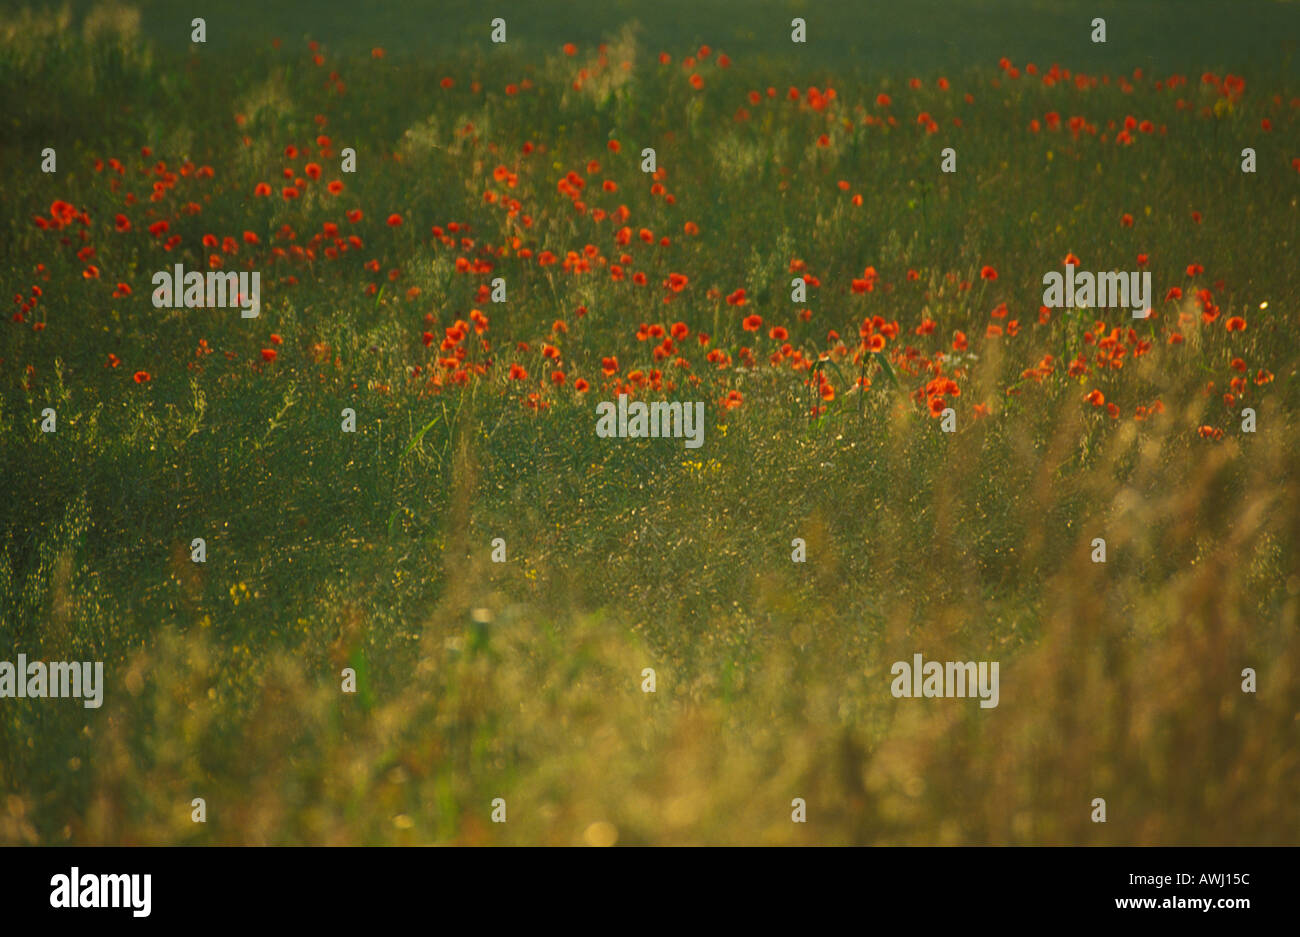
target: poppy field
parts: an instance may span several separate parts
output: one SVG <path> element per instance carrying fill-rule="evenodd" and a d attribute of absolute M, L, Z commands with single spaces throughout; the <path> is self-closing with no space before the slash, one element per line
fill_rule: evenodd
<path fill-rule="evenodd" d="M 1294 844 L 1300 841 L 1300 329 L 1300 104 L 1294 4 L 1243 2 L 1232 26 L 1216 26 L 1209 4 L 1143 4 L 1141 45 L 1122 4 L 1092 4 L 999 47 L 993 5 L 960 1 L 937 27 L 922 4 L 886 28 L 908 35 L 938 28 L 973 40 L 858 55 L 872 24 L 838 2 L 832 51 L 816 5 L 668 4 L 662 20 L 621 2 L 555 17 L 453 4 L 438 29 L 349 20 L 341 5 L 221 39 L 223 10 L 95 4 L 0 14 L 2 247 L 7 313 L 0 328 L 0 660 L 103 661 L 103 702 L 0 696 L 0 844 Z M 898 690 L 897 665 L 925 660 L 998 662 L 992 700 Z M 1132 274 L 1126 305 L 1045 299 L 1045 276 Z M 663 434 L 635 431 L 638 404 Z"/>

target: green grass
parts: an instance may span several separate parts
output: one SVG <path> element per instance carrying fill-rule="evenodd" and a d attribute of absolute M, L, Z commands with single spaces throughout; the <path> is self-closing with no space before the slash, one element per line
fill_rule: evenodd
<path fill-rule="evenodd" d="M 391 3 L 368 19 L 339 3 L 237 20 L 231 4 L 208 4 L 209 45 L 187 45 L 188 12 L 149 2 L 88 41 L 81 14 L 35 15 L 0 33 L 0 85 L 13 90 L 0 136 L 5 283 L 37 304 L 0 333 L 0 622 L 0 659 L 104 660 L 108 686 L 102 710 L 70 700 L 0 700 L 0 843 L 600 842 L 639 843 L 1295 843 L 1299 837 L 1297 558 L 1297 122 L 1293 4 L 1090 4 L 1084 13 L 1041 4 L 907 4 L 895 9 L 754 4 L 615 4 L 502 6 L 511 42 L 493 49 L 477 7 L 441 5 L 438 16 Z M 149 278 L 174 263 L 205 270 L 204 234 L 239 240 L 225 267 L 263 272 L 263 311 L 154 309 Z M 655 367 L 666 384 L 639 397 L 707 401 L 706 441 L 597 439 L 593 404 Z M 1148 253 L 1157 317 L 1134 321 L 1127 310 L 1058 311 L 1039 324 L 1042 277 L 1072 251 L 1086 270 L 1129 270 Z M 1000 660 L 1001 704 L 892 698 L 890 665 L 918 651 L 929 660 Z M 971 357 L 944 364 L 960 386 L 952 435 L 912 397 L 930 378 L 915 363 L 951 349 L 955 330 L 968 333 Z M 435 388 L 441 336 L 474 308 L 491 321 L 461 344 L 483 373 Z M 307 246 L 327 222 L 364 243 L 332 259 L 272 258 L 272 247 Z M 1000 56 L 1099 77 L 1095 89 L 999 72 Z M 875 315 L 900 327 L 884 355 L 854 364 L 859 323 Z M 662 362 L 637 326 L 681 321 L 692 333 Z M 85 211 L 92 257 L 78 259 L 81 224 L 41 230 L 55 199 Z M 577 212 L 556 181 L 580 174 L 586 208 L 629 209 L 626 223 Z M 156 164 L 212 166 L 147 201 Z M 818 369 L 770 365 L 775 325 Z M 281 200 L 282 168 L 323 167 L 296 202 Z M 1127 354 L 1118 368 L 1097 363 L 1097 338 L 1118 326 Z M 319 153 L 319 133 L 359 151 L 356 175 Z M 821 282 L 801 307 L 788 297 L 796 258 Z M 1052 111 L 1095 124 L 1096 133 L 1028 128 Z M 639 170 L 641 146 L 655 146 L 670 204 Z M 794 14 L 827 38 L 803 50 L 783 41 Z M 592 244 L 589 274 L 537 263 Z M 704 41 L 714 47 L 694 91 L 680 62 Z M 1231 100 L 1200 80 L 1205 70 L 1247 79 Z M 1114 141 L 1127 116 L 1156 125 L 1126 147 Z M 470 226 L 471 247 L 431 236 L 451 222 Z M 508 282 L 506 305 L 475 296 L 496 275 Z M 163 218 L 181 239 L 171 252 L 146 229 Z M 1086 41 L 1091 16 L 1109 17 L 1105 49 Z M 482 193 L 519 199 L 527 228 Z M 456 273 L 457 257 L 490 260 L 491 274 Z M 823 111 L 807 105 L 810 85 L 838 92 Z M 818 372 L 836 392 L 810 413 Z M 58 173 L 38 172 L 42 147 L 57 148 Z M 876 290 L 853 292 L 867 265 L 880 271 Z M 1084 400 L 1094 388 L 1119 408 L 1115 417 Z M 944 146 L 957 149 L 958 173 L 938 172 Z M 1258 173 L 1239 172 L 1243 146 L 1257 149 Z M 1247 385 L 1225 404 L 1236 357 Z M 493 797 L 508 800 L 508 823 L 489 822 Z M 342 668 L 357 670 L 359 693 L 340 693 Z M 208 823 L 190 822 L 191 798 L 207 799 Z M 808 801 L 808 823 L 790 823 L 792 798 Z M 1258 432 L 1241 433 L 1241 407 L 1257 410 Z M 1107 799 L 1108 823 L 1091 823 L 1092 798 Z M 1244 667 L 1258 671 L 1258 694 L 1240 692 Z M 1093 537 L 1107 539 L 1108 563 L 1091 563 Z M 206 539 L 207 563 L 189 561 L 192 538 Z M 807 541 L 808 563 L 790 562 L 793 538 Z M 691 281 L 665 305 L 670 272 Z M 640 692 L 644 667 L 656 669 L 657 692 Z M 38 428 L 45 407 L 57 411 L 57 433 Z M 340 432 L 343 409 L 356 410 L 357 433 Z M 1198 288 L 1221 310 L 1203 321 Z M 1050 354 L 1051 376 L 1025 377 Z"/>

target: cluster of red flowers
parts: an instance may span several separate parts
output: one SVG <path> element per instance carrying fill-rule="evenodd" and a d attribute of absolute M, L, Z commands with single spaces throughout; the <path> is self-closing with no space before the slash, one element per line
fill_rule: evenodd
<path fill-rule="evenodd" d="M 674 231 L 695 238 L 701 227 L 690 219 L 669 227 L 629 208 L 626 192 L 646 191 L 659 215 L 678 204 L 662 166 L 646 180 L 638 159 L 612 137 L 573 170 L 542 157 L 550 146 L 529 140 L 510 157 L 488 142 L 491 157 L 473 159 L 474 187 L 494 217 L 482 230 L 501 230 L 500 237 L 479 237 L 466 221 L 434 223 L 426 240 L 418 210 L 385 204 L 367 209 L 384 222 L 367 227 L 363 208 L 335 209 L 346 185 L 323 170 L 340 156 L 319 113 L 315 139 L 286 142 L 261 182 L 240 190 L 256 204 L 277 194 L 295 221 L 190 235 L 213 195 L 200 186 L 217 175 L 211 167 L 186 161 L 171 169 L 144 147 L 136 171 L 149 182 L 147 201 L 126 190 L 129 168 L 117 158 L 94 161 L 121 211 L 97 227 L 86 210 L 59 199 L 33 222 L 74 251 L 90 290 L 101 276 L 100 238 L 138 239 L 137 248 L 152 252 L 196 251 L 213 271 L 229 265 L 278 269 L 270 288 L 292 288 L 304 274 L 319 282 L 330 264 L 344 277 L 365 270 L 364 294 L 390 304 L 426 304 L 421 285 L 395 286 L 413 274 L 383 257 L 423 242 L 471 284 L 477 306 L 494 300 L 490 277 L 503 265 L 534 262 L 546 278 L 599 276 L 638 288 L 663 287 L 650 301 L 690 308 L 669 324 L 638 324 L 635 368 L 625 369 L 613 353 L 581 378 L 584 356 L 565 350 L 588 309 L 579 305 L 541 341 L 515 341 L 501 357 L 487 337 L 489 318 L 478 308 L 424 312 L 422 324 L 412 329 L 411 354 L 431 356 L 407 367 L 409 384 L 423 394 L 447 392 L 490 377 L 532 411 L 543 411 L 558 392 L 584 394 L 596 383 L 611 393 L 666 393 L 710 374 L 723 412 L 739 409 L 747 398 L 733 384 L 730 372 L 768 367 L 799 374 L 819 413 L 851 393 L 867 394 L 880 373 L 901 384 L 918 411 L 936 418 L 959 402 L 973 355 L 966 331 L 941 332 L 928 307 L 951 297 L 939 281 L 993 304 L 984 331 L 972 330 L 975 343 L 1008 342 L 1052 319 L 1045 306 L 1019 317 L 1000 296 L 999 271 L 989 263 L 961 272 L 933 270 L 927 287 L 919 270 L 895 271 L 901 286 L 867 264 L 859 276 L 828 276 L 829 292 L 849 305 L 842 321 L 859 334 L 847 344 L 836 329 L 814 324 L 812 309 L 799 309 L 783 323 L 765 298 L 768 284 L 738 285 L 691 269 L 676 248 Z M 1152 352 L 1175 353 L 1189 330 L 1223 326 L 1222 342 L 1248 328 L 1244 314 L 1224 314 L 1215 298 L 1224 285 L 1199 286 L 1205 268 L 1193 262 L 1142 327 L 1094 322 L 1067 356 L 1042 355 L 1006 392 L 1009 396 L 1055 380 L 1099 379 Z M 832 150 L 853 112 L 835 88 L 750 90 L 736 118 L 744 121 L 759 106 L 797 108 L 811 123 L 815 146 Z M 1139 136 L 1165 134 L 1167 126 L 1137 115 L 1092 120 L 1049 110 L 1028 129 L 1132 144 Z M 897 127 L 894 111 L 926 87 L 914 77 L 892 95 L 880 90 L 857 110 L 861 126 Z M 996 84 L 1034 76 L 1048 87 L 1067 81 L 1082 89 L 1111 81 L 1060 68 L 1017 67 L 1004 58 Z M 940 76 L 913 121 L 921 133 L 936 133 L 952 86 Z M 703 90 L 706 68 L 728 69 L 731 60 L 705 45 L 679 63 L 692 87 Z M 611 64 L 604 45 L 573 74 L 574 91 L 629 63 Z M 1246 360 L 1224 348 L 1233 372 L 1222 398 L 1230 407 L 1251 392 Z M 1203 93 L 1232 103 L 1242 99 L 1244 80 L 1203 75 Z M 917 311 L 909 327 L 866 310 L 901 298 Z M 42 287 L 16 293 L 14 321 L 25 322 L 37 309 Z M 1094 387 L 1083 402 L 1119 419 L 1119 404 Z M 823 286 L 802 258 L 791 258 L 789 268 L 809 290 Z M 260 367 L 280 361 L 281 335 L 272 334 L 260 353 Z M 587 227 L 535 225 L 535 218 L 562 212 Z M 472 123 L 456 131 L 470 152 L 484 145 Z M 1135 406 L 1134 419 L 1146 420 L 1165 412 L 1159 400 Z M 1179 94 L 1188 80 L 1175 75 L 1155 82 L 1155 90 Z M 717 323 L 717 339 L 688 323 L 692 314 Z M 570 245 L 544 242 L 562 230 L 585 230 Z M 114 280 L 110 299 L 132 298 L 132 284 Z M 1140 69 L 1117 80 L 1123 90 L 1145 80 Z M 329 362 L 331 351 L 319 341 L 311 346 L 318 363 Z M 533 89 L 527 79 L 506 85 L 507 96 Z M 355 252 L 368 250 L 362 234 L 380 247 L 363 264 Z M 328 94 L 346 93 L 341 77 L 330 73 Z M 250 146 L 244 114 L 234 115 L 243 145 Z M 1253 386 L 1271 382 L 1273 374 L 1257 366 Z M 989 414 L 989 402 L 973 402 L 974 417 Z M 450 75 L 440 83 L 450 93 L 461 94 Z M 149 384 L 151 372 L 136 370 L 132 380 Z M 1141 231 L 1126 211 L 1120 226 Z M 312 63 L 323 67 L 324 55 L 313 45 Z M 580 50 L 570 43 L 561 52 L 576 59 Z M 204 340 L 195 361 L 213 352 Z M 840 178 L 838 190 L 851 193 L 853 184 Z M 117 368 L 121 359 L 110 353 L 107 367 Z M 663 52 L 660 67 L 674 64 Z"/>

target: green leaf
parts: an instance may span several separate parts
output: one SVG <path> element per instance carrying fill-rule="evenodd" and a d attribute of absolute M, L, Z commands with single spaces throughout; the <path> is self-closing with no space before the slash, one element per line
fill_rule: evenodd
<path fill-rule="evenodd" d="M 872 355 L 876 360 L 887 379 L 894 388 L 898 388 L 899 384 L 896 375 L 885 354 L 880 352 L 873 352 Z"/>
<path fill-rule="evenodd" d="M 439 414 L 423 427 L 410 441 L 402 453 L 403 458 L 411 452 L 413 448 L 417 445 L 430 428 L 431 429 L 443 416 Z"/>

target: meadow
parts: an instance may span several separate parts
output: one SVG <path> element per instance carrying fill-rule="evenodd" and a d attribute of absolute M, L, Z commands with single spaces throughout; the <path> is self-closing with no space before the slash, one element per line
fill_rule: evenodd
<path fill-rule="evenodd" d="M 0 658 L 104 661 L 104 706 L 57 699 L 0 699 L 0 843 L 349 844 L 1295 844 L 1300 841 L 1300 464 L 1296 235 L 1300 227 L 1300 86 L 1292 59 L 1300 4 L 1068 4 L 919 3 L 886 12 L 764 2 L 570 5 L 501 4 L 509 41 L 492 44 L 488 14 L 469 4 L 394 4 L 379 12 L 271 6 L 257 26 L 208 3 L 209 43 L 189 43 L 192 12 L 166 3 L 4 9 L 0 22 L 1 271 L 13 303 L 0 333 Z M 914 657 L 1001 662 L 1000 701 L 895 698 L 890 666 Z M 597 404 L 618 398 L 704 402 L 704 443 L 597 436 Z M 1151 273 L 1152 309 L 1043 307 L 1044 274 L 1078 269 Z M 260 309 L 157 307 L 152 277 L 174 268 L 261 274 Z M 1108 43 L 1089 41 L 1091 17 L 1108 17 Z M 808 44 L 789 42 L 793 16 L 808 18 Z"/>

